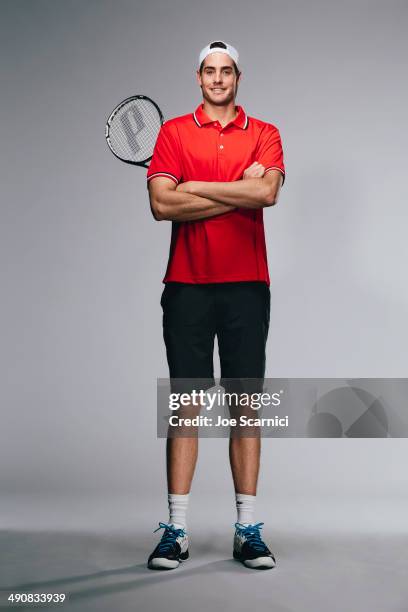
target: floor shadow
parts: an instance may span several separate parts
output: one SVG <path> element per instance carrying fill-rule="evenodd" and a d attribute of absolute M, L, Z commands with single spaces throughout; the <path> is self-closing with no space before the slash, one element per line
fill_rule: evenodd
<path fill-rule="evenodd" d="M 145 563 L 109 570 L 82 575 L 73 576 L 47 581 L 30 582 L 1 588 L 11 592 L 32 590 L 37 591 L 57 586 L 62 587 L 67 584 L 80 583 L 102 578 L 109 578 L 113 576 L 120 577 L 133 574 L 133 579 L 113 584 L 94 586 L 70 592 L 67 603 L 90 598 L 132 591 L 158 583 L 167 584 L 178 580 L 201 575 L 215 573 L 219 576 L 223 573 L 247 574 L 258 574 L 258 572 L 250 572 L 243 565 L 232 558 L 227 558 L 198 565 L 188 567 L 189 561 L 183 562 L 180 567 L 175 570 L 149 570 Z M 51 603 L 49 607 L 54 607 Z"/>

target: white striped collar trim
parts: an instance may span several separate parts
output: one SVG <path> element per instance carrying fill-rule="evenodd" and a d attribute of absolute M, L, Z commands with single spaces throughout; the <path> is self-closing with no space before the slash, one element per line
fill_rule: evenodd
<path fill-rule="evenodd" d="M 245 112 L 245 119 L 244 124 L 241 128 L 245 130 L 247 128 L 249 120 L 248 121 L 248 117 Z M 196 114 L 194 110 L 193 115 L 193 117 L 198 127 L 202 127 L 202 126 L 198 120 Z M 237 126 L 240 127 L 242 126 Z"/>

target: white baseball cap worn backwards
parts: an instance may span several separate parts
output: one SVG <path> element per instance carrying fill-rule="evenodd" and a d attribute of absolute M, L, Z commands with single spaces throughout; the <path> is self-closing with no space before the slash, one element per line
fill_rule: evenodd
<path fill-rule="evenodd" d="M 215 41 L 210 43 L 205 47 L 202 50 L 199 55 L 199 67 L 203 61 L 206 57 L 212 53 L 219 52 L 229 55 L 238 67 L 239 55 L 237 50 L 232 46 L 225 42 L 221 41 Z"/>

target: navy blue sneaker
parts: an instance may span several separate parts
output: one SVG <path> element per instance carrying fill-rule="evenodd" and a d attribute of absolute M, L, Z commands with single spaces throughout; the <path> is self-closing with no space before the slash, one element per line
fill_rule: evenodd
<path fill-rule="evenodd" d="M 264 523 L 251 524 L 247 526 L 239 523 L 235 523 L 236 532 L 234 536 L 233 557 L 241 562 L 246 566 L 253 569 L 269 569 L 275 567 L 276 563 L 275 557 L 266 545 L 261 539 L 260 530 Z"/>
<path fill-rule="evenodd" d="M 181 561 L 187 560 L 189 556 L 188 547 L 188 537 L 185 530 L 181 528 L 177 529 L 171 524 L 159 522 L 159 527 L 154 532 L 160 529 L 164 529 L 161 540 L 149 557 L 148 562 L 148 568 L 153 569 L 173 569 L 177 568 Z"/>

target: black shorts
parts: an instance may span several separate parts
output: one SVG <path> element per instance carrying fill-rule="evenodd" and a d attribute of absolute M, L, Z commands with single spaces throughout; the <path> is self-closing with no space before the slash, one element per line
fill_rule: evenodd
<path fill-rule="evenodd" d="M 220 384 L 226 388 L 225 379 L 263 379 L 265 374 L 265 351 L 270 319 L 270 289 L 264 281 L 198 284 L 167 282 L 160 299 L 163 312 L 163 332 L 169 369 L 170 379 L 193 379 L 206 381 L 205 388 L 209 388 L 215 384 L 213 357 L 215 336 L 217 336 L 219 350 L 221 377 Z"/>

